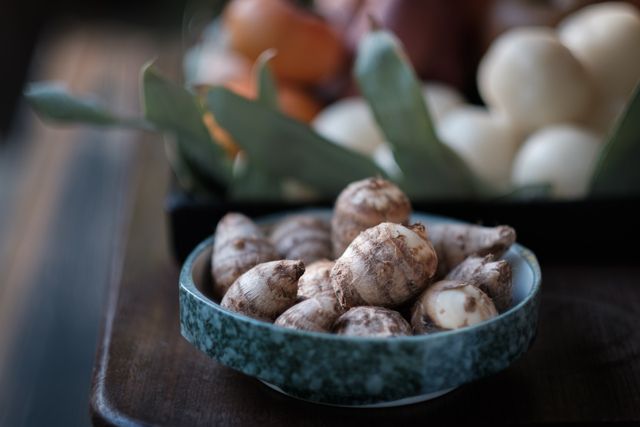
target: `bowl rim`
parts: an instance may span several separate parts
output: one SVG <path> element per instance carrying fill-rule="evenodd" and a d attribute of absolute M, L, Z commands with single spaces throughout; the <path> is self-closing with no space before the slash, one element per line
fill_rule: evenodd
<path fill-rule="evenodd" d="M 192 271 L 196 260 L 201 254 L 212 246 L 216 236 L 212 234 L 197 245 L 189 254 L 182 266 L 178 285 L 193 296 L 214 309 L 241 322 L 271 331 L 288 335 L 307 337 L 318 340 L 356 341 L 376 343 L 393 341 L 394 342 L 427 342 L 461 334 L 465 334 L 486 328 L 490 328 L 493 324 L 505 321 L 531 302 L 539 294 L 541 287 L 541 270 L 536 256 L 532 251 L 516 242 L 507 251 L 514 251 L 531 270 L 533 282 L 529 291 L 522 300 L 506 311 L 493 318 L 478 324 L 458 329 L 438 332 L 433 334 L 417 335 L 397 337 L 358 337 L 291 329 L 279 326 L 242 315 L 223 308 L 217 303 L 206 296 L 198 289 L 193 278 Z M 327 208 L 325 209 L 308 209 L 285 211 L 264 216 L 256 219 L 256 224 L 266 224 L 278 217 L 282 218 L 286 215 L 300 213 L 329 212 L 333 209 Z M 439 223 L 449 223 L 470 224 L 453 218 L 414 211 L 411 217 L 412 222 L 422 221 L 420 218 Z"/>

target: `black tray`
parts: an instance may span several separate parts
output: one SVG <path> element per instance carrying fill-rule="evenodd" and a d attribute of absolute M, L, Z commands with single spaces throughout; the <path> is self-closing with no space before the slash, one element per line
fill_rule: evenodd
<path fill-rule="evenodd" d="M 636 250 L 635 244 L 640 238 L 640 226 L 636 223 L 640 213 L 640 198 L 622 200 L 510 202 L 412 202 L 413 210 L 451 217 L 472 223 L 489 226 L 505 224 L 516 228 L 518 242 L 535 252 L 541 263 L 625 263 L 634 262 Z M 334 201 L 328 201 L 314 205 L 291 203 L 275 203 L 231 202 L 224 199 L 197 200 L 174 186 L 165 199 L 165 206 L 169 219 L 171 249 L 176 260 L 181 263 L 196 245 L 214 232 L 218 220 L 229 211 L 240 212 L 253 218 L 277 212 L 313 207 L 331 207 Z"/>

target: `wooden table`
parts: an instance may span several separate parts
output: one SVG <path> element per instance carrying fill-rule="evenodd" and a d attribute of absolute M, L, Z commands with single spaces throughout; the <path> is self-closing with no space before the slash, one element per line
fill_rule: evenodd
<path fill-rule="evenodd" d="M 89 426 L 88 398 L 98 336 L 102 322 L 102 312 L 110 269 L 123 261 L 119 245 L 125 240 L 132 199 L 137 196 L 138 164 L 146 155 L 146 147 L 158 148 L 159 161 L 163 161 L 161 142 L 157 135 L 118 129 L 102 129 L 83 126 L 52 126 L 40 120 L 22 101 L 17 111 L 13 131 L 0 147 L 0 426 Z M 72 93 L 93 93 L 101 97 L 116 114 L 124 116 L 139 114 L 138 75 L 142 64 L 156 56 L 177 68 L 179 63 L 167 53 L 175 51 L 175 29 L 158 34 L 141 26 L 112 21 L 91 21 L 70 18 L 52 21 L 39 35 L 38 46 L 33 54 L 28 81 L 55 81 L 65 84 Z M 170 180 L 167 170 L 164 181 Z"/>
<path fill-rule="evenodd" d="M 253 379 L 223 366 L 192 347 L 180 336 L 178 296 L 178 265 L 169 258 L 161 204 L 163 193 L 155 183 L 153 167 L 149 166 L 140 194 L 154 195 L 152 199 L 139 199 L 127 246 L 122 275 L 113 275 L 102 338 L 98 351 L 91 398 L 92 419 L 95 425 L 165 425 L 169 426 L 232 425 L 314 426 L 321 425 L 539 425 L 544 424 L 640 422 L 640 266 L 543 266 L 543 286 L 540 328 L 537 340 L 530 352 L 512 366 L 495 375 L 461 387 L 435 400 L 403 407 L 371 410 L 338 408 L 299 401 L 279 394 Z"/>
<path fill-rule="evenodd" d="M 556 265 L 542 265 L 543 284 L 540 327 L 537 340 L 530 352 L 510 367 L 495 375 L 463 386 L 435 400 L 403 407 L 371 410 L 332 407 L 305 402 L 282 395 L 254 379 L 223 366 L 192 347 L 180 334 L 178 294 L 179 265 L 171 256 L 167 215 L 163 210 L 163 201 L 167 190 L 164 179 L 169 172 L 157 146 L 152 148 L 141 166 L 141 177 L 126 245 L 120 254 L 124 259 L 123 268 L 112 272 L 102 336 L 98 349 L 91 394 L 91 412 L 94 425 L 151 425 L 174 426 L 229 425 L 315 426 L 322 425 L 530 425 L 582 423 L 599 424 L 640 422 L 640 265 Z"/>
<path fill-rule="evenodd" d="M 174 426 L 224 425 L 318 426 L 325 425 L 485 425 L 640 424 L 640 265 L 556 264 L 542 265 L 543 286 L 539 335 L 531 351 L 513 365 L 498 374 L 460 387 L 434 400 L 403 407 L 371 410 L 332 407 L 295 400 L 272 390 L 256 380 L 234 371 L 210 359 L 194 348 L 180 335 L 178 295 L 179 264 L 172 258 L 168 236 L 168 219 L 163 206 L 171 174 L 158 136 L 126 133 L 133 148 L 125 150 L 116 206 L 110 210 L 111 225 L 108 257 L 100 261 L 107 266 L 107 292 L 91 385 L 89 410 L 94 425 L 134 426 L 139 425 Z M 107 69 L 122 67 L 121 63 L 110 60 L 100 62 Z M 87 69 L 83 79 L 105 70 Z M 105 143 L 118 141 L 118 135 L 108 134 Z M 80 252 L 75 260 L 80 265 L 88 260 Z M 63 170 L 65 162 L 54 157 L 59 169 Z M 37 234 L 25 244 L 37 245 Z M 117 48 L 132 53 L 121 41 Z M 37 206 L 53 202 L 45 197 Z"/>

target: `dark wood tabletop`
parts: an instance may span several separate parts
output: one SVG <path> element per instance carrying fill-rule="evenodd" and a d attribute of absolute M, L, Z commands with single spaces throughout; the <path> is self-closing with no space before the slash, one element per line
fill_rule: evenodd
<path fill-rule="evenodd" d="M 194 348 L 180 335 L 178 293 L 179 266 L 167 252 L 166 219 L 161 209 L 163 193 L 152 176 L 158 168 L 149 164 L 140 194 L 129 236 L 122 275 L 113 272 L 103 334 L 96 361 L 91 398 L 92 419 L 95 425 L 165 425 L 169 426 L 236 425 L 310 426 L 327 425 L 523 425 L 640 422 L 640 266 L 584 265 L 542 267 L 543 284 L 539 334 L 533 348 L 521 359 L 500 373 L 458 388 L 450 393 L 427 402 L 389 409 L 360 409 L 332 407 L 292 399 L 268 388 L 257 380 L 223 366 Z"/>
<path fill-rule="evenodd" d="M 315 426 L 364 425 L 577 425 L 634 425 L 640 423 L 640 266 L 636 263 L 551 263 L 542 265 L 542 297 L 538 336 L 531 350 L 521 359 L 501 372 L 458 388 L 431 401 L 393 408 L 367 409 L 333 407 L 296 400 L 272 390 L 257 380 L 223 366 L 194 348 L 180 335 L 178 289 L 179 262 L 172 255 L 168 215 L 164 203 L 170 186 L 171 170 L 167 163 L 161 139 L 156 134 L 126 134 L 134 148 L 125 152 L 115 208 L 108 210 L 111 220 L 109 253 L 101 262 L 106 265 L 106 297 L 91 384 L 89 410 L 95 426 L 190 426 L 213 425 Z M 120 39 L 116 51 L 149 53 L 147 42 L 124 43 Z M 123 68 L 122 62 L 101 61 L 103 67 Z M 119 140 L 117 134 L 102 142 Z M 85 262 L 80 253 L 75 262 Z M 593 248 L 597 250 L 616 250 L 612 248 Z"/>
<path fill-rule="evenodd" d="M 431 401 L 401 407 L 381 409 L 340 408 L 301 401 L 280 394 L 253 378 L 232 370 L 209 358 L 189 344 L 180 334 L 178 291 L 179 263 L 172 257 L 168 216 L 162 207 L 167 194 L 166 179 L 170 174 L 159 145 L 149 147 L 139 168 L 141 177 L 132 208 L 133 215 L 125 245 L 121 247 L 122 267 L 112 271 L 101 339 L 99 343 L 91 393 L 91 415 L 95 425 L 147 425 L 170 426 L 231 425 L 309 426 L 330 425 L 532 425 L 640 423 L 640 264 L 542 264 L 542 296 L 539 333 L 533 348 L 521 359 L 500 373 L 460 387 Z"/>

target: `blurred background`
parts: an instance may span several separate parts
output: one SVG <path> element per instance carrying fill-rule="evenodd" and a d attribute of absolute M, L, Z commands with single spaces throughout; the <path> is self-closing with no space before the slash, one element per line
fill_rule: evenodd
<path fill-rule="evenodd" d="M 6 138 L 15 114 L 15 106 L 22 92 L 22 86 L 28 75 L 30 63 L 34 55 L 38 39 L 43 33 L 78 20 L 91 21 L 110 21 L 139 26 L 151 31 L 176 31 L 180 29 L 186 0 L 168 0 L 150 1 L 146 0 L 126 1 L 120 0 L 112 1 L 100 0 L 88 2 L 76 0 L 66 0 L 51 2 L 38 0 L 31 2 L 15 0 L 4 0 L 0 12 L 0 50 L 3 67 L 0 85 L 0 132 Z"/>
<path fill-rule="evenodd" d="M 113 254 L 123 227 L 122 200 L 128 193 L 130 164 L 133 151 L 125 146 L 133 143 L 129 133 L 46 128 L 30 111 L 22 95 L 25 82 L 51 78 L 64 80 L 79 89 L 98 90 L 110 79 L 124 81 L 121 76 L 130 75 L 133 86 L 141 64 L 159 53 L 158 40 L 177 39 L 181 28 L 185 0 L 91 0 L 31 1 L 3 0 L 0 6 L 0 159 L 0 426 L 90 426 L 89 391 L 107 284 L 114 268 Z M 111 63 L 111 74 L 89 83 L 82 81 L 82 70 L 93 70 Z M 123 90 L 133 92 L 122 106 L 137 112 L 137 89 L 124 87 L 110 97 L 122 100 Z M 95 47 L 106 57 L 96 59 Z"/>

